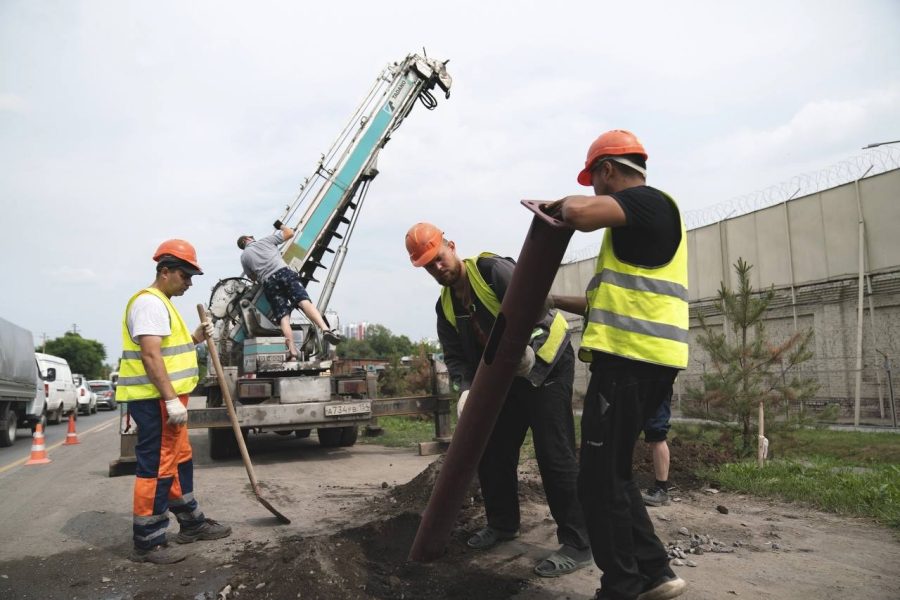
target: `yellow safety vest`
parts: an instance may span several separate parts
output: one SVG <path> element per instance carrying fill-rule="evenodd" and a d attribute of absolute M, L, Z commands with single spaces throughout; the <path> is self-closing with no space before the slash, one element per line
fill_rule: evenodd
<path fill-rule="evenodd" d="M 170 301 L 161 291 L 151 287 L 141 290 L 130 299 L 126 307 L 122 325 L 123 352 L 119 368 L 119 376 L 115 399 L 119 402 L 161 398 L 161 393 L 149 378 L 141 358 L 141 347 L 133 341 L 127 327 L 127 317 L 129 309 L 136 298 L 143 293 L 149 293 L 161 299 L 168 310 L 172 334 L 162 338 L 161 353 L 166 370 L 176 393 L 180 395 L 189 393 L 197 386 L 199 372 L 195 347 L 191 334 L 180 315 Z"/>
<path fill-rule="evenodd" d="M 613 247 L 612 228 L 607 228 L 596 264 L 595 274 L 586 289 L 587 309 L 579 356 L 582 361 L 591 362 L 592 349 L 640 361 L 683 369 L 687 367 L 689 319 L 687 249 L 687 237 L 685 227 L 679 211 L 681 239 L 673 257 L 667 264 L 653 268 L 632 265 L 619 260 Z M 672 198 L 664 194 L 677 210 L 677 205 Z"/>
<path fill-rule="evenodd" d="M 552 363 L 559 351 L 565 338 L 568 327 L 566 320 L 557 312 L 546 335 L 541 328 L 537 328 L 531 338 L 540 341 L 534 353 L 546 363 Z M 477 260 L 481 258 L 497 257 L 498 255 L 488 252 L 483 252 L 476 257 L 463 260 L 469 280 L 476 296 L 495 318 L 499 313 L 501 304 L 494 292 L 484 279 L 477 267 Z M 443 287 L 440 298 L 443 314 L 452 326 L 456 329 L 456 316 L 453 309 L 452 292 L 451 287 Z M 545 334 L 545 339 L 539 339 Z"/>

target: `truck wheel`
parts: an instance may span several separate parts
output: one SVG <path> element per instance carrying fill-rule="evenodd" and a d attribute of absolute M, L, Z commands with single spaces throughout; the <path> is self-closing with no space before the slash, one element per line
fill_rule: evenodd
<path fill-rule="evenodd" d="M 295 436 L 300 439 L 304 439 L 309 437 L 311 433 L 311 429 L 299 429 L 294 431 Z"/>
<path fill-rule="evenodd" d="M 239 456 L 239 450 L 232 428 L 209 428 L 208 432 L 209 450 L 210 458 L 214 460 L 226 460 Z M 244 436 L 246 440 L 246 434 Z"/>
<path fill-rule="evenodd" d="M 0 408 L 0 447 L 8 447 L 13 445 L 16 439 L 17 427 L 17 422 L 18 418 L 15 412 L 9 405 L 4 403 Z"/>
<path fill-rule="evenodd" d="M 354 446 L 356 442 L 358 437 L 358 428 L 355 426 L 351 426 L 349 427 L 345 427 L 340 429 L 341 433 L 341 437 L 340 446 L 345 447 L 349 447 Z"/>
<path fill-rule="evenodd" d="M 342 428 L 316 428 L 320 446 L 327 448 L 337 447 L 341 445 L 341 440 Z"/>

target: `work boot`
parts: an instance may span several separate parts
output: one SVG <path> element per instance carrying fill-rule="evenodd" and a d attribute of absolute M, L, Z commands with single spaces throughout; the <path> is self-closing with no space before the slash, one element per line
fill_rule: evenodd
<path fill-rule="evenodd" d="M 670 573 L 662 576 L 649 584 L 646 590 L 638 596 L 637 600 L 670 600 L 682 594 L 685 590 L 687 586 L 685 581 L 670 571 Z"/>
<path fill-rule="evenodd" d="M 323 330 L 323 337 L 325 341 L 332 345 L 336 345 L 342 342 L 344 338 L 340 332 L 335 329 L 328 330 Z"/>
<path fill-rule="evenodd" d="M 668 491 L 658 487 L 654 487 L 647 490 L 647 492 L 642 494 L 643 501 L 645 505 L 653 507 L 668 505 L 670 502 Z"/>
<path fill-rule="evenodd" d="M 132 561 L 140 563 L 147 562 L 155 564 L 171 564 L 179 562 L 183 560 L 187 557 L 187 553 L 183 550 L 179 548 L 169 546 L 166 544 L 159 544 L 149 549 L 144 549 L 134 548 L 130 558 Z"/>
<path fill-rule="evenodd" d="M 182 527 L 175 539 L 179 544 L 185 544 L 192 543 L 199 540 L 212 540 L 224 538 L 231 535 L 232 531 L 230 526 L 223 525 L 212 519 L 207 518 L 201 525 L 193 527 Z"/>

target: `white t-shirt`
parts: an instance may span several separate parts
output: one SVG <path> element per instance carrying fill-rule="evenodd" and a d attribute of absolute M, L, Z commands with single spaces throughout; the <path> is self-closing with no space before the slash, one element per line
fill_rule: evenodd
<path fill-rule="evenodd" d="M 161 299 L 151 293 L 143 293 L 132 302 L 127 315 L 127 325 L 131 338 L 135 343 L 139 343 L 139 336 L 150 335 L 165 337 L 171 335 L 171 325 L 168 310 Z"/>

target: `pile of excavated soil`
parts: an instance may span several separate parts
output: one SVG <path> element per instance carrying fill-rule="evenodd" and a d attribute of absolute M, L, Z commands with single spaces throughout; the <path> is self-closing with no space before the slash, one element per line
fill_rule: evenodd
<path fill-rule="evenodd" d="M 466 537 L 484 524 L 484 506 L 476 477 L 468 489 L 445 556 L 431 564 L 410 563 L 406 559 L 444 460 L 441 456 L 408 483 L 394 487 L 385 496 L 376 498 L 365 509 L 375 519 L 362 526 L 326 536 L 287 539 L 281 542 L 276 552 L 262 544 L 248 547 L 233 560 L 238 568 L 229 581 L 230 589 L 227 599 L 299 598 L 317 600 L 444 598 L 477 598 L 481 600 L 508 598 L 528 587 L 527 580 L 493 570 L 482 570 L 465 544 Z M 701 483 L 693 473 L 699 466 L 712 466 L 734 459 L 723 450 L 675 438 L 670 441 L 671 453 L 670 481 L 684 489 L 697 488 Z M 522 503 L 546 504 L 546 500 L 536 462 L 526 459 L 519 468 L 519 496 Z M 652 481 L 652 458 L 646 444 L 639 442 L 635 452 L 635 474 Z"/>
<path fill-rule="evenodd" d="M 677 437 L 668 440 L 670 455 L 669 482 L 683 490 L 697 489 L 706 485 L 695 473 L 702 468 L 712 468 L 728 462 L 733 462 L 739 459 L 732 449 L 726 445 L 714 446 Z M 653 482 L 654 478 L 653 464 L 650 446 L 639 440 L 635 448 L 633 464 L 633 475 L 642 487 L 646 487 Z"/>
<path fill-rule="evenodd" d="M 376 521 L 332 535 L 309 538 L 294 538 L 281 542 L 277 554 L 261 545 L 248 548 L 234 559 L 241 569 L 229 581 L 229 600 L 237 593 L 239 598 L 264 599 L 297 598 L 315 600 L 395 599 L 432 598 L 477 598 L 485 600 L 497 600 L 511 597 L 526 587 L 526 581 L 491 570 L 483 570 L 470 563 L 465 547 L 458 539 L 451 542 L 446 555 L 439 561 L 428 564 L 410 563 L 406 559 L 419 523 L 419 515 L 403 513 L 386 520 Z"/>

